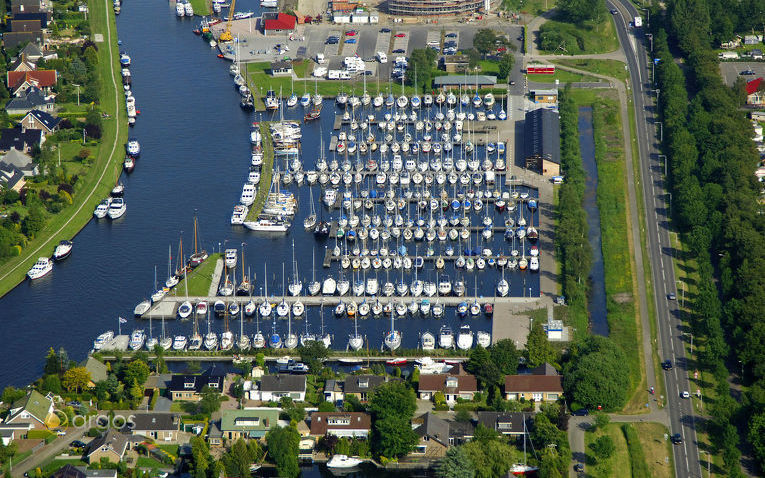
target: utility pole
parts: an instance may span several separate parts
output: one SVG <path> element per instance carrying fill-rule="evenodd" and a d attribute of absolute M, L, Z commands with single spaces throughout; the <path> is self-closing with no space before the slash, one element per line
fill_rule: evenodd
<path fill-rule="evenodd" d="M 77 88 L 77 105 L 80 106 L 80 86 L 82 85 L 77 84 L 73 84 L 71 85 Z"/>

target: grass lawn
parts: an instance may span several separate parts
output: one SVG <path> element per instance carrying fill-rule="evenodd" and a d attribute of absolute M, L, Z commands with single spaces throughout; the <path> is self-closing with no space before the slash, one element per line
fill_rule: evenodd
<path fill-rule="evenodd" d="M 263 151 L 263 164 L 261 170 L 261 176 L 258 190 L 256 196 L 246 219 L 248 221 L 255 221 L 261 212 L 268 197 L 273 174 L 274 153 L 269 123 L 265 122 L 260 123 Z"/>
<path fill-rule="evenodd" d="M 623 424 L 625 434 L 628 438 L 629 447 L 632 463 L 633 477 L 674 478 L 674 472 L 672 444 L 669 440 L 664 440 L 664 433 L 668 434 L 667 427 L 658 423 Z M 642 451 L 645 468 L 635 462 L 635 458 Z M 639 453 L 633 444 L 633 436 L 631 430 L 634 430 L 640 446 Z M 640 474 L 635 473 L 636 466 L 640 470 Z"/>
<path fill-rule="evenodd" d="M 622 476 L 630 476 L 626 471 L 630 469 L 630 456 L 628 450 L 627 443 L 621 428 L 621 424 L 615 423 L 610 423 L 605 427 L 594 432 L 585 432 L 585 438 L 586 470 L 588 476 L 592 478 Z M 599 459 L 595 457 L 591 446 L 599 437 L 604 435 L 611 437 L 615 447 L 613 454 L 607 459 Z"/>
<path fill-rule="evenodd" d="M 81 176 L 75 188 L 74 203 L 64 209 L 58 214 L 49 218 L 45 227 L 38 233 L 36 238 L 30 241 L 20 255 L 4 263 L 0 275 L 0 296 L 5 294 L 23 280 L 27 271 L 40 255 L 51 255 L 55 244 L 62 239 L 71 239 L 92 217 L 92 210 L 100 200 L 105 197 L 113 186 L 118 173 L 121 169 L 122 153 L 121 145 L 127 141 L 127 122 L 123 104 L 124 98 L 122 91 L 118 66 L 117 32 L 112 8 L 105 2 L 90 0 L 89 5 L 91 16 L 91 29 L 93 33 L 102 33 L 106 44 L 99 45 L 98 54 L 99 59 L 98 70 L 102 85 L 100 99 L 101 109 L 109 114 L 110 118 L 104 120 L 102 130 L 102 146 L 95 151 L 95 157 L 85 176 Z M 110 27 L 107 32 L 107 21 Z"/>
<path fill-rule="evenodd" d="M 163 445 L 159 444 L 161 445 L 157 445 L 158 448 L 173 456 L 174 457 L 178 457 L 179 445 Z"/>
<path fill-rule="evenodd" d="M 77 458 L 73 458 L 69 459 L 55 459 L 49 462 L 42 467 L 42 476 L 49 476 L 56 471 L 64 466 L 68 464 L 75 466 L 87 466 L 87 463 Z"/>
<path fill-rule="evenodd" d="M 210 2 L 207 0 L 189 0 L 193 8 L 195 15 L 199 16 L 210 15 Z"/>
<path fill-rule="evenodd" d="M 503 9 L 537 16 L 546 11 L 552 8 L 556 5 L 556 0 L 503 0 L 502 5 Z"/>
<path fill-rule="evenodd" d="M 205 262 L 200 265 L 184 278 L 172 291 L 169 295 L 186 295 L 186 287 L 185 283 L 188 279 L 188 295 L 193 296 L 208 296 L 210 285 L 217 260 L 223 255 L 219 253 L 212 253 Z"/>
<path fill-rule="evenodd" d="M 617 60 L 583 59 L 564 59 L 562 60 L 556 60 L 554 63 L 592 72 L 598 74 L 613 77 L 624 82 L 628 77 L 629 73 L 625 63 Z"/>
<path fill-rule="evenodd" d="M 141 456 L 137 458 L 135 466 L 139 468 L 148 468 L 152 469 L 167 468 L 170 466 L 155 459 L 144 456 Z"/>
<path fill-rule="evenodd" d="M 547 83 L 554 83 L 556 79 L 562 84 L 573 82 L 596 82 L 600 80 L 597 78 L 573 72 L 557 69 L 553 75 L 541 74 L 528 74 L 527 77 L 530 82 Z"/>
<path fill-rule="evenodd" d="M 611 15 L 607 15 L 601 23 L 597 24 L 586 22 L 582 26 L 556 20 L 549 20 L 540 27 L 538 42 L 540 51 L 561 53 L 573 55 L 611 52 L 619 48 L 619 45 Z"/>

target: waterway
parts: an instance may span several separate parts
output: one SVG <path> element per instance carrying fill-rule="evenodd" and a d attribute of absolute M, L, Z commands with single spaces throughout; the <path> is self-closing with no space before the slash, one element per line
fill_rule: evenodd
<path fill-rule="evenodd" d="M 106 329 L 118 330 L 118 315 L 129 318 L 121 333 L 140 327 L 148 329 L 148 322 L 132 319 L 133 307 L 153 291 L 155 266 L 161 283 L 167 276 L 168 244 L 175 254 L 182 233 L 187 253 L 191 246 L 194 214 L 199 218 L 201 245 L 209 251 L 246 244 L 246 265 L 257 275 L 256 292 L 264 285 L 263 264 L 268 263 L 268 292 L 281 294 L 281 267 L 284 262 L 289 275 L 293 241 L 297 244 L 296 257 L 304 285 L 312 278 L 312 251 L 315 244 L 317 279 L 328 273 L 319 265 L 325 246 L 334 247 L 334 240 L 320 245 L 301 227 L 308 210 L 308 186 L 290 188 L 300 197 L 301 208 L 288 235 L 261 236 L 229 224 L 232 207 L 238 200 L 250 160 L 249 128 L 253 121 L 279 118 L 242 112 L 228 72 L 229 64 L 217 58 L 214 51 L 191 32 L 198 20 L 178 20 L 170 3 L 153 0 L 131 0 L 125 3 L 117 22 L 119 39 L 132 58 L 133 89 L 141 115 L 130 134 L 141 141 L 142 154 L 132 175 L 123 176 L 127 213 L 119 221 L 90 221 L 75 238 L 73 256 L 58 265 L 48 277 L 34 282 L 25 281 L 0 300 L 0 335 L 6 339 L 0 354 L 0 385 L 24 385 L 40 376 L 47 348 L 65 348 L 72 359 L 81 360 L 91 348 L 93 338 Z M 332 127 L 334 104 L 327 100 L 321 120 L 305 127 L 303 133 L 303 161 L 307 170 L 313 168 L 322 134 L 327 148 Z M 444 322 L 456 332 L 461 322 L 451 310 L 442 321 L 421 317 L 396 320 L 396 328 L 403 333 L 403 348 L 415 348 L 422 330 L 436 333 Z M 488 270 L 464 275 L 469 295 L 493 296 L 500 273 Z M 511 286 L 511 296 L 539 295 L 539 274 L 517 271 L 504 274 Z M 324 317 L 327 330 L 335 336 L 334 348 L 344 349 L 353 322 L 334 318 L 328 310 Z M 359 320 L 359 332 L 367 336 L 371 348 L 379 346 L 390 323 L 386 320 Z M 488 246 L 506 255 L 513 246 L 497 234 L 490 242 L 478 245 L 473 233 L 473 248 Z M 167 320 L 166 333 L 191 333 L 191 323 Z M 468 319 L 473 330 L 491 330 L 491 321 L 482 318 Z M 318 310 L 308 311 L 309 330 L 319 332 Z M 260 11 L 255 0 L 239 0 L 236 9 Z M 295 107 L 284 116 L 302 120 L 303 110 Z M 304 332 L 307 323 L 303 320 L 292 323 L 293 332 Z M 255 333 L 255 323 L 245 322 L 245 333 Z M 538 216 L 525 211 L 527 220 L 538 225 Z M 286 320 L 275 324 L 280 333 L 286 333 Z M 259 323 L 264 333 L 270 332 L 272 323 Z M 433 281 L 436 273 L 426 267 L 424 274 Z M 317 204 L 321 194 L 317 185 L 313 192 Z M 154 322 L 153 335 L 160 334 L 160 325 Z M 215 321 L 212 326 L 220 332 L 223 323 Z M 330 272 L 337 277 L 339 265 L 335 264 Z M 239 323 L 234 321 L 230 327 L 238 333 Z M 458 275 L 453 269 L 447 271 L 454 280 Z M 391 271 L 390 280 L 395 282 L 398 274 Z"/>
<path fill-rule="evenodd" d="M 584 169 L 586 173 L 586 186 L 584 196 L 584 207 L 586 212 L 588 225 L 588 240 L 592 249 L 592 266 L 588 280 L 589 284 L 588 313 L 589 311 L 591 329 L 593 333 L 604 336 L 610 335 L 607 320 L 607 308 L 604 277 L 604 266 L 602 250 L 601 224 L 597 198 L 598 173 L 595 158 L 595 148 L 593 128 L 592 107 L 579 107 L 578 125 L 580 149 Z"/>

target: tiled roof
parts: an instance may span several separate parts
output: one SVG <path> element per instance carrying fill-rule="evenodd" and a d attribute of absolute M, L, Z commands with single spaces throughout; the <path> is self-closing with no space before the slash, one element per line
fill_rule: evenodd
<path fill-rule="evenodd" d="M 109 429 L 109 430 L 93 440 L 89 445 L 88 452 L 88 456 L 105 446 L 111 449 L 121 457 L 124 453 L 127 446 L 127 436 L 113 429 Z"/>
<path fill-rule="evenodd" d="M 264 23 L 264 30 L 291 30 L 295 28 L 296 17 L 288 14 L 283 13 L 279 13 L 275 19 L 266 19 Z"/>
<path fill-rule="evenodd" d="M 223 411 L 221 416 L 220 429 L 222 432 L 233 431 L 247 432 L 252 431 L 266 431 L 276 425 L 279 415 L 279 410 L 274 408 L 260 408 L 256 409 L 230 410 Z"/>
<path fill-rule="evenodd" d="M 276 375 L 266 375 L 261 378 L 260 388 L 261 392 L 304 392 L 306 389 L 306 377 L 302 375 L 274 374 Z"/>
<path fill-rule="evenodd" d="M 436 416 L 430 412 L 418 417 L 413 420 L 414 425 L 419 424 L 414 430 L 419 437 L 428 437 L 429 439 L 433 439 L 445 446 L 449 446 L 449 422 Z"/>
<path fill-rule="evenodd" d="M 362 412 L 313 412 L 310 416 L 310 431 L 311 435 L 323 436 L 330 430 L 369 430 L 371 427 L 371 418 L 369 414 Z"/>
<path fill-rule="evenodd" d="M 138 413 L 131 418 L 134 425 L 131 430 L 146 431 L 175 431 L 179 430 L 179 423 L 174 413 Z"/>
<path fill-rule="evenodd" d="M 418 392 L 433 392 L 440 391 L 445 393 L 476 392 L 478 390 L 476 377 L 468 374 L 462 375 L 440 374 L 426 374 L 420 376 L 418 388 Z M 456 381 L 456 386 L 448 386 L 452 384 L 450 382 Z"/>
<path fill-rule="evenodd" d="M 32 71 L 7 71 L 7 86 L 11 89 L 15 88 L 23 82 L 32 80 L 38 83 L 39 87 L 51 87 L 57 84 L 57 72 L 54 70 L 36 70 Z"/>
<path fill-rule="evenodd" d="M 505 393 L 520 392 L 555 392 L 562 393 L 562 376 L 533 375 L 509 375 L 505 377 Z"/>
<path fill-rule="evenodd" d="M 31 115 L 44 126 L 49 132 L 56 128 L 61 120 L 61 118 L 55 117 L 46 112 L 38 110 L 31 110 L 27 115 Z M 26 119 L 26 115 L 21 121 L 23 123 L 24 119 Z"/>

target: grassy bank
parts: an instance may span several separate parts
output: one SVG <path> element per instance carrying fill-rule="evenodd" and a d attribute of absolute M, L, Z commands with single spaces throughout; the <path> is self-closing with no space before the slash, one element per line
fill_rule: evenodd
<path fill-rule="evenodd" d="M 181 281 L 173 290 L 170 295 L 182 296 L 186 295 L 186 283 L 188 280 L 188 296 L 208 296 L 210 285 L 212 281 L 212 277 L 217 260 L 223 256 L 219 253 L 211 253 L 207 260 L 196 268 Z"/>
<path fill-rule="evenodd" d="M 210 4 L 209 0 L 189 0 L 194 10 L 195 15 L 200 16 L 210 15 Z"/>
<path fill-rule="evenodd" d="M 586 432 L 585 437 L 586 471 L 588 476 L 595 478 L 604 477 L 625 476 L 629 476 L 628 470 L 630 469 L 630 457 L 626 441 L 619 424 L 615 423 L 611 423 L 601 429 L 597 429 L 593 432 Z M 606 436 L 610 437 L 614 445 L 614 450 L 612 454 L 609 458 L 600 458 L 596 457 L 591 446 L 602 436 Z"/>
<path fill-rule="evenodd" d="M 73 238 L 91 218 L 93 210 L 97 203 L 109 193 L 121 168 L 122 146 L 127 141 L 127 122 L 123 104 L 124 100 L 119 73 L 114 71 L 118 66 L 117 32 L 112 7 L 105 2 L 89 0 L 91 32 L 103 34 L 104 43 L 98 43 L 98 70 L 101 81 L 100 108 L 111 116 L 103 121 L 101 143 L 100 147 L 91 149 L 95 156 L 89 168 L 76 184 L 73 203 L 48 220 L 45 226 L 18 256 L 3 264 L 0 276 L 0 296 L 8 292 L 24 279 L 26 273 L 39 256 L 50 256 L 57 241 Z"/>
<path fill-rule="evenodd" d="M 611 52 L 618 49 L 619 45 L 612 16 L 607 14 L 601 23 L 586 22 L 581 25 L 554 20 L 550 20 L 541 26 L 539 32 L 539 49 L 543 52 L 576 55 Z"/>
<path fill-rule="evenodd" d="M 554 63 L 591 72 L 594 73 L 612 77 L 622 81 L 627 79 L 629 73 L 624 62 L 616 60 L 584 59 L 562 59 L 554 61 Z"/>
<path fill-rule="evenodd" d="M 556 0 L 503 0 L 502 4 L 502 8 L 506 10 L 537 16 L 546 11 L 556 6 Z"/>
<path fill-rule="evenodd" d="M 635 423 L 633 424 L 623 424 L 622 429 L 626 438 L 630 456 L 632 475 L 635 478 L 647 477 L 654 478 L 671 478 L 675 476 L 674 470 L 672 445 L 670 441 L 664 439 L 664 435 L 670 432 L 664 425 L 657 423 Z"/>
<path fill-rule="evenodd" d="M 527 77 L 529 82 L 545 83 L 554 83 L 556 79 L 562 84 L 572 82 L 596 82 L 600 80 L 597 78 L 559 69 L 557 69 L 553 75 L 537 74 L 528 74 Z"/>
<path fill-rule="evenodd" d="M 265 122 L 261 122 L 260 126 L 262 139 L 263 151 L 263 163 L 261 169 L 261 178 L 256 196 L 247 216 L 247 221 L 255 221 L 261 212 L 266 202 L 273 176 L 274 151 L 273 147 L 271 134 L 269 126 L 270 123 Z"/>

